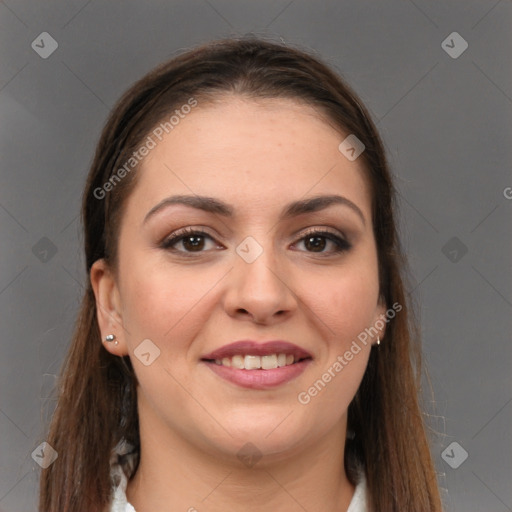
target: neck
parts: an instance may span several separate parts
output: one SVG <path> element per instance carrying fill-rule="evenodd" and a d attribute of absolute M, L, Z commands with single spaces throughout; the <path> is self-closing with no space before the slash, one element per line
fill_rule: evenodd
<path fill-rule="evenodd" d="M 140 415 L 141 456 L 136 475 L 128 482 L 127 497 L 137 512 L 155 512 L 177 510 L 192 512 L 217 512 L 240 509 L 249 512 L 272 510 L 276 512 L 332 511 L 346 512 L 353 495 L 355 487 L 348 481 L 344 467 L 344 444 L 346 429 L 346 417 L 320 439 L 310 443 L 302 443 L 290 453 L 264 456 L 253 465 L 249 461 L 244 465 L 237 457 L 203 449 L 166 427 L 155 428 L 155 418 L 150 417 L 150 410 Z"/>

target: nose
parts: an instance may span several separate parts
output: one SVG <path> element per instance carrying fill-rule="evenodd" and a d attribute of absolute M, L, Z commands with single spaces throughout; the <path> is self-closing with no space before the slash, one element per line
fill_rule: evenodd
<path fill-rule="evenodd" d="M 249 320 L 258 324 L 274 324 L 288 318 L 297 309 L 297 301 L 291 280 L 290 273 L 286 271 L 284 263 L 278 265 L 276 259 L 269 250 L 265 250 L 253 263 L 248 263 L 237 255 L 233 269 L 228 275 L 229 280 L 224 298 L 224 306 L 226 311 L 230 316 Z"/>

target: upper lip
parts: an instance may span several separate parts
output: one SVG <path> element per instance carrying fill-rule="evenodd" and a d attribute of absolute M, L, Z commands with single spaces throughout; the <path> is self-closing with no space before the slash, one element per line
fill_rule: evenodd
<path fill-rule="evenodd" d="M 293 355 L 296 361 L 305 358 L 312 358 L 312 355 L 304 349 L 292 343 L 281 340 L 275 340 L 263 342 L 259 342 L 251 340 L 241 340 L 223 346 L 209 353 L 202 356 L 201 359 L 212 360 L 227 358 L 237 355 L 254 355 L 261 356 L 284 353 Z"/>

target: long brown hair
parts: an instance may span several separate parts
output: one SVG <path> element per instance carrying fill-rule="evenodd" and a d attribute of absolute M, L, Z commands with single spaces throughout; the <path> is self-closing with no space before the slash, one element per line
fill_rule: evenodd
<path fill-rule="evenodd" d="M 395 219 L 397 207 L 396 195 L 381 139 L 366 109 L 356 95 L 333 70 L 320 59 L 306 51 L 252 37 L 215 41 L 192 49 L 159 66 L 136 83 L 124 94 L 112 111 L 101 135 L 84 191 L 82 207 L 87 277 L 96 259 L 104 258 L 116 270 L 118 230 L 126 199 L 136 183 L 136 166 L 120 180 L 112 181 L 113 174 L 126 163 L 155 126 L 193 98 L 198 102 L 217 101 L 229 93 L 251 98 L 290 98 L 310 105 L 343 134 L 353 134 L 365 144 L 361 157 L 372 196 L 373 225 L 378 255 L 380 295 L 388 306 L 398 302 L 403 308 L 387 326 L 384 343 L 372 349 L 363 381 L 348 409 L 348 429 L 354 433 L 346 442 L 345 462 L 348 478 L 356 485 L 356 468 L 362 469 L 366 477 L 370 510 L 385 512 L 440 512 L 441 505 L 435 469 L 432 459 L 421 406 L 421 355 L 417 317 L 404 290 L 407 277 L 407 263 L 399 241 Z M 116 357 L 103 348 L 96 316 L 96 304 L 89 277 L 71 345 L 62 369 L 57 405 L 46 440 L 59 454 L 58 459 L 40 475 L 40 510 L 46 512 L 103 511 L 110 501 L 109 457 L 113 448 L 123 438 L 136 447 L 140 445 L 136 396 L 137 381 L 129 357 Z M 113 185 L 105 192 L 108 179 Z"/>

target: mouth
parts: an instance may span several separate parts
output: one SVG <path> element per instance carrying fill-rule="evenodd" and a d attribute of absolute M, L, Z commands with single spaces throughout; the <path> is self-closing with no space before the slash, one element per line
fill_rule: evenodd
<path fill-rule="evenodd" d="M 215 362 L 220 361 L 220 364 L 229 365 L 242 369 L 257 369 L 261 368 L 265 369 L 266 365 L 272 364 L 278 367 L 288 365 L 306 358 L 312 358 L 312 354 L 305 349 L 295 344 L 281 340 L 276 340 L 264 342 L 259 342 L 251 340 L 241 340 L 223 346 L 209 353 L 202 356 L 201 359 Z M 244 366 L 239 366 L 243 362 Z"/>
<path fill-rule="evenodd" d="M 203 361 L 221 366 L 242 370 L 261 370 L 266 371 L 293 365 L 308 360 L 312 360 L 312 357 L 301 357 L 297 358 L 292 354 L 281 353 L 277 354 L 272 354 L 261 356 L 249 354 L 246 355 L 238 354 L 231 357 L 225 357 L 221 359 L 201 359 Z"/>
<path fill-rule="evenodd" d="M 300 375 L 312 361 L 313 357 L 308 351 L 291 343 L 282 341 L 274 341 L 263 343 L 246 340 L 233 343 L 220 348 L 202 357 L 201 361 L 207 365 L 216 375 L 238 386 L 254 389 L 269 389 L 287 383 Z"/>

